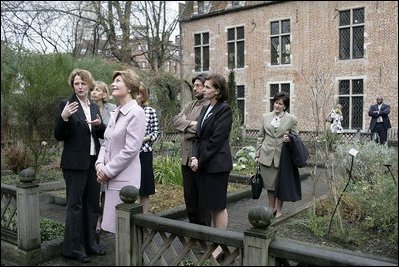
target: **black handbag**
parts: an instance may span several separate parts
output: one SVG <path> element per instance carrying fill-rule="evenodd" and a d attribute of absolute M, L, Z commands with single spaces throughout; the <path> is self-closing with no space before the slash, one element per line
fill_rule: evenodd
<path fill-rule="evenodd" d="M 257 164 L 255 176 L 254 174 L 250 179 L 250 181 L 252 189 L 252 199 L 259 199 L 260 196 L 263 188 L 263 179 L 260 172 L 260 168 L 259 164 Z"/>

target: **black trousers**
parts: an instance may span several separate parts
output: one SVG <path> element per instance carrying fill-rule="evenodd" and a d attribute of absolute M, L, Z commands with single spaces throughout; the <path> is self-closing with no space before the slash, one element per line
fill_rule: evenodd
<path fill-rule="evenodd" d="M 195 171 L 194 173 L 189 166 L 182 165 L 182 169 L 184 189 L 184 196 L 188 218 L 190 223 L 193 223 L 207 226 L 211 226 L 211 214 L 210 210 L 206 209 L 199 209 L 199 201 L 198 192 L 199 186 L 198 179 L 198 175 Z"/>
<path fill-rule="evenodd" d="M 374 128 L 371 132 L 372 137 L 374 137 L 374 133 L 377 133 L 379 138 L 376 139 L 376 142 L 380 141 L 378 142 L 381 144 L 385 144 L 387 140 L 387 130 L 384 125 L 384 123 L 380 122 L 382 123 L 376 123 L 375 127 Z"/>
<path fill-rule="evenodd" d="M 77 258 L 82 256 L 86 256 L 93 253 L 99 249 L 99 245 L 96 240 L 95 235 L 97 221 L 99 214 L 99 199 L 100 185 L 96 180 L 96 173 L 94 165 L 97 157 L 95 156 L 91 156 L 90 168 L 83 170 L 73 170 L 63 169 L 63 174 L 66 185 L 67 203 L 63 246 L 62 256 Z"/>

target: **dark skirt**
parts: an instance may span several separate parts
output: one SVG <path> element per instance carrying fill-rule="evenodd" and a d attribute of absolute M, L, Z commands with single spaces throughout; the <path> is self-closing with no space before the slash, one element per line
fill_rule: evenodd
<path fill-rule="evenodd" d="M 155 184 L 154 180 L 153 163 L 153 153 L 151 152 L 140 152 L 141 174 L 141 180 L 139 192 L 140 196 L 148 196 L 154 194 L 155 194 Z"/>
<path fill-rule="evenodd" d="M 227 194 L 227 188 L 228 184 L 229 172 L 224 172 L 222 173 L 199 173 L 197 179 L 199 179 L 199 207 L 201 208 L 215 210 L 222 210 L 226 208 Z"/>

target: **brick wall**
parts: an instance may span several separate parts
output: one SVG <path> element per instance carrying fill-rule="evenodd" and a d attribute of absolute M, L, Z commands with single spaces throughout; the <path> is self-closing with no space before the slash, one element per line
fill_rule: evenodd
<path fill-rule="evenodd" d="M 398 109 L 398 39 L 397 2 L 391 1 L 314 1 L 310 2 L 296 1 L 287 1 L 250 9 L 181 22 L 182 78 L 190 82 L 194 72 L 194 33 L 210 32 L 210 71 L 221 73 L 227 78 L 229 71 L 227 67 L 227 28 L 245 26 L 245 68 L 235 69 L 236 85 L 245 85 L 245 125 L 247 129 L 257 129 L 260 124 L 261 114 L 269 110 L 269 84 L 276 82 L 291 82 L 291 113 L 299 118 L 299 130 L 315 130 L 318 121 L 311 108 L 318 103 L 319 123 L 323 128 L 325 116 L 332 108 L 337 99 L 339 79 L 363 79 L 364 85 L 363 131 L 368 131 L 369 121 L 368 110 L 370 105 L 375 103 L 376 95 L 383 95 L 385 103 L 391 104 L 391 119 L 393 127 L 397 127 Z M 365 8 L 364 58 L 353 60 L 338 60 L 338 38 L 339 11 L 361 7 Z M 270 21 L 290 19 L 291 25 L 291 65 L 270 66 Z M 313 98 L 312 87 L 316 76 L 325 82 L 325 93 Z M 183 102 L 190 100 L 188 95 L 182 95 Z"/>

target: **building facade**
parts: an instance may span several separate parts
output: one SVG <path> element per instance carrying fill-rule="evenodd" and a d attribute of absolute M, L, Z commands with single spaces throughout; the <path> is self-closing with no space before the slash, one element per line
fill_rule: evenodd
<path fill-rule="evenodd" d="M 235 75 L 237 104 L 242 113 L 246 129 L 256 129 L 260 127 L 261 114 L 272 110 L 272 98 L 276 92 L 283 91 L 290 93 L 290 112 L 299 118 L 299 131 L 312 131 L 323 128 L 326 116 L 337 102 L 343 106 L 343 129 L 348 132 L 354 132 L 359 129 L 363 132 L 368 132 L 370 120 L 368 113 L 370 105 L 375 104 L 377 95 L 381 95 L 386 103 L 391 105 L 390 119 L 393 127 L 397 127 L 398 106 L 398 4 L 394 1 L 198 1 L 186 1 L 186 4 L 180 6 L 181 78 L 190 82 L 192 76 L 200 72 L 219 72 L 227 78 L 232 70 Z M 191 96 L 183 93 L 188 91 L 182 89 L 182 102 L 189 101 Z"/>

